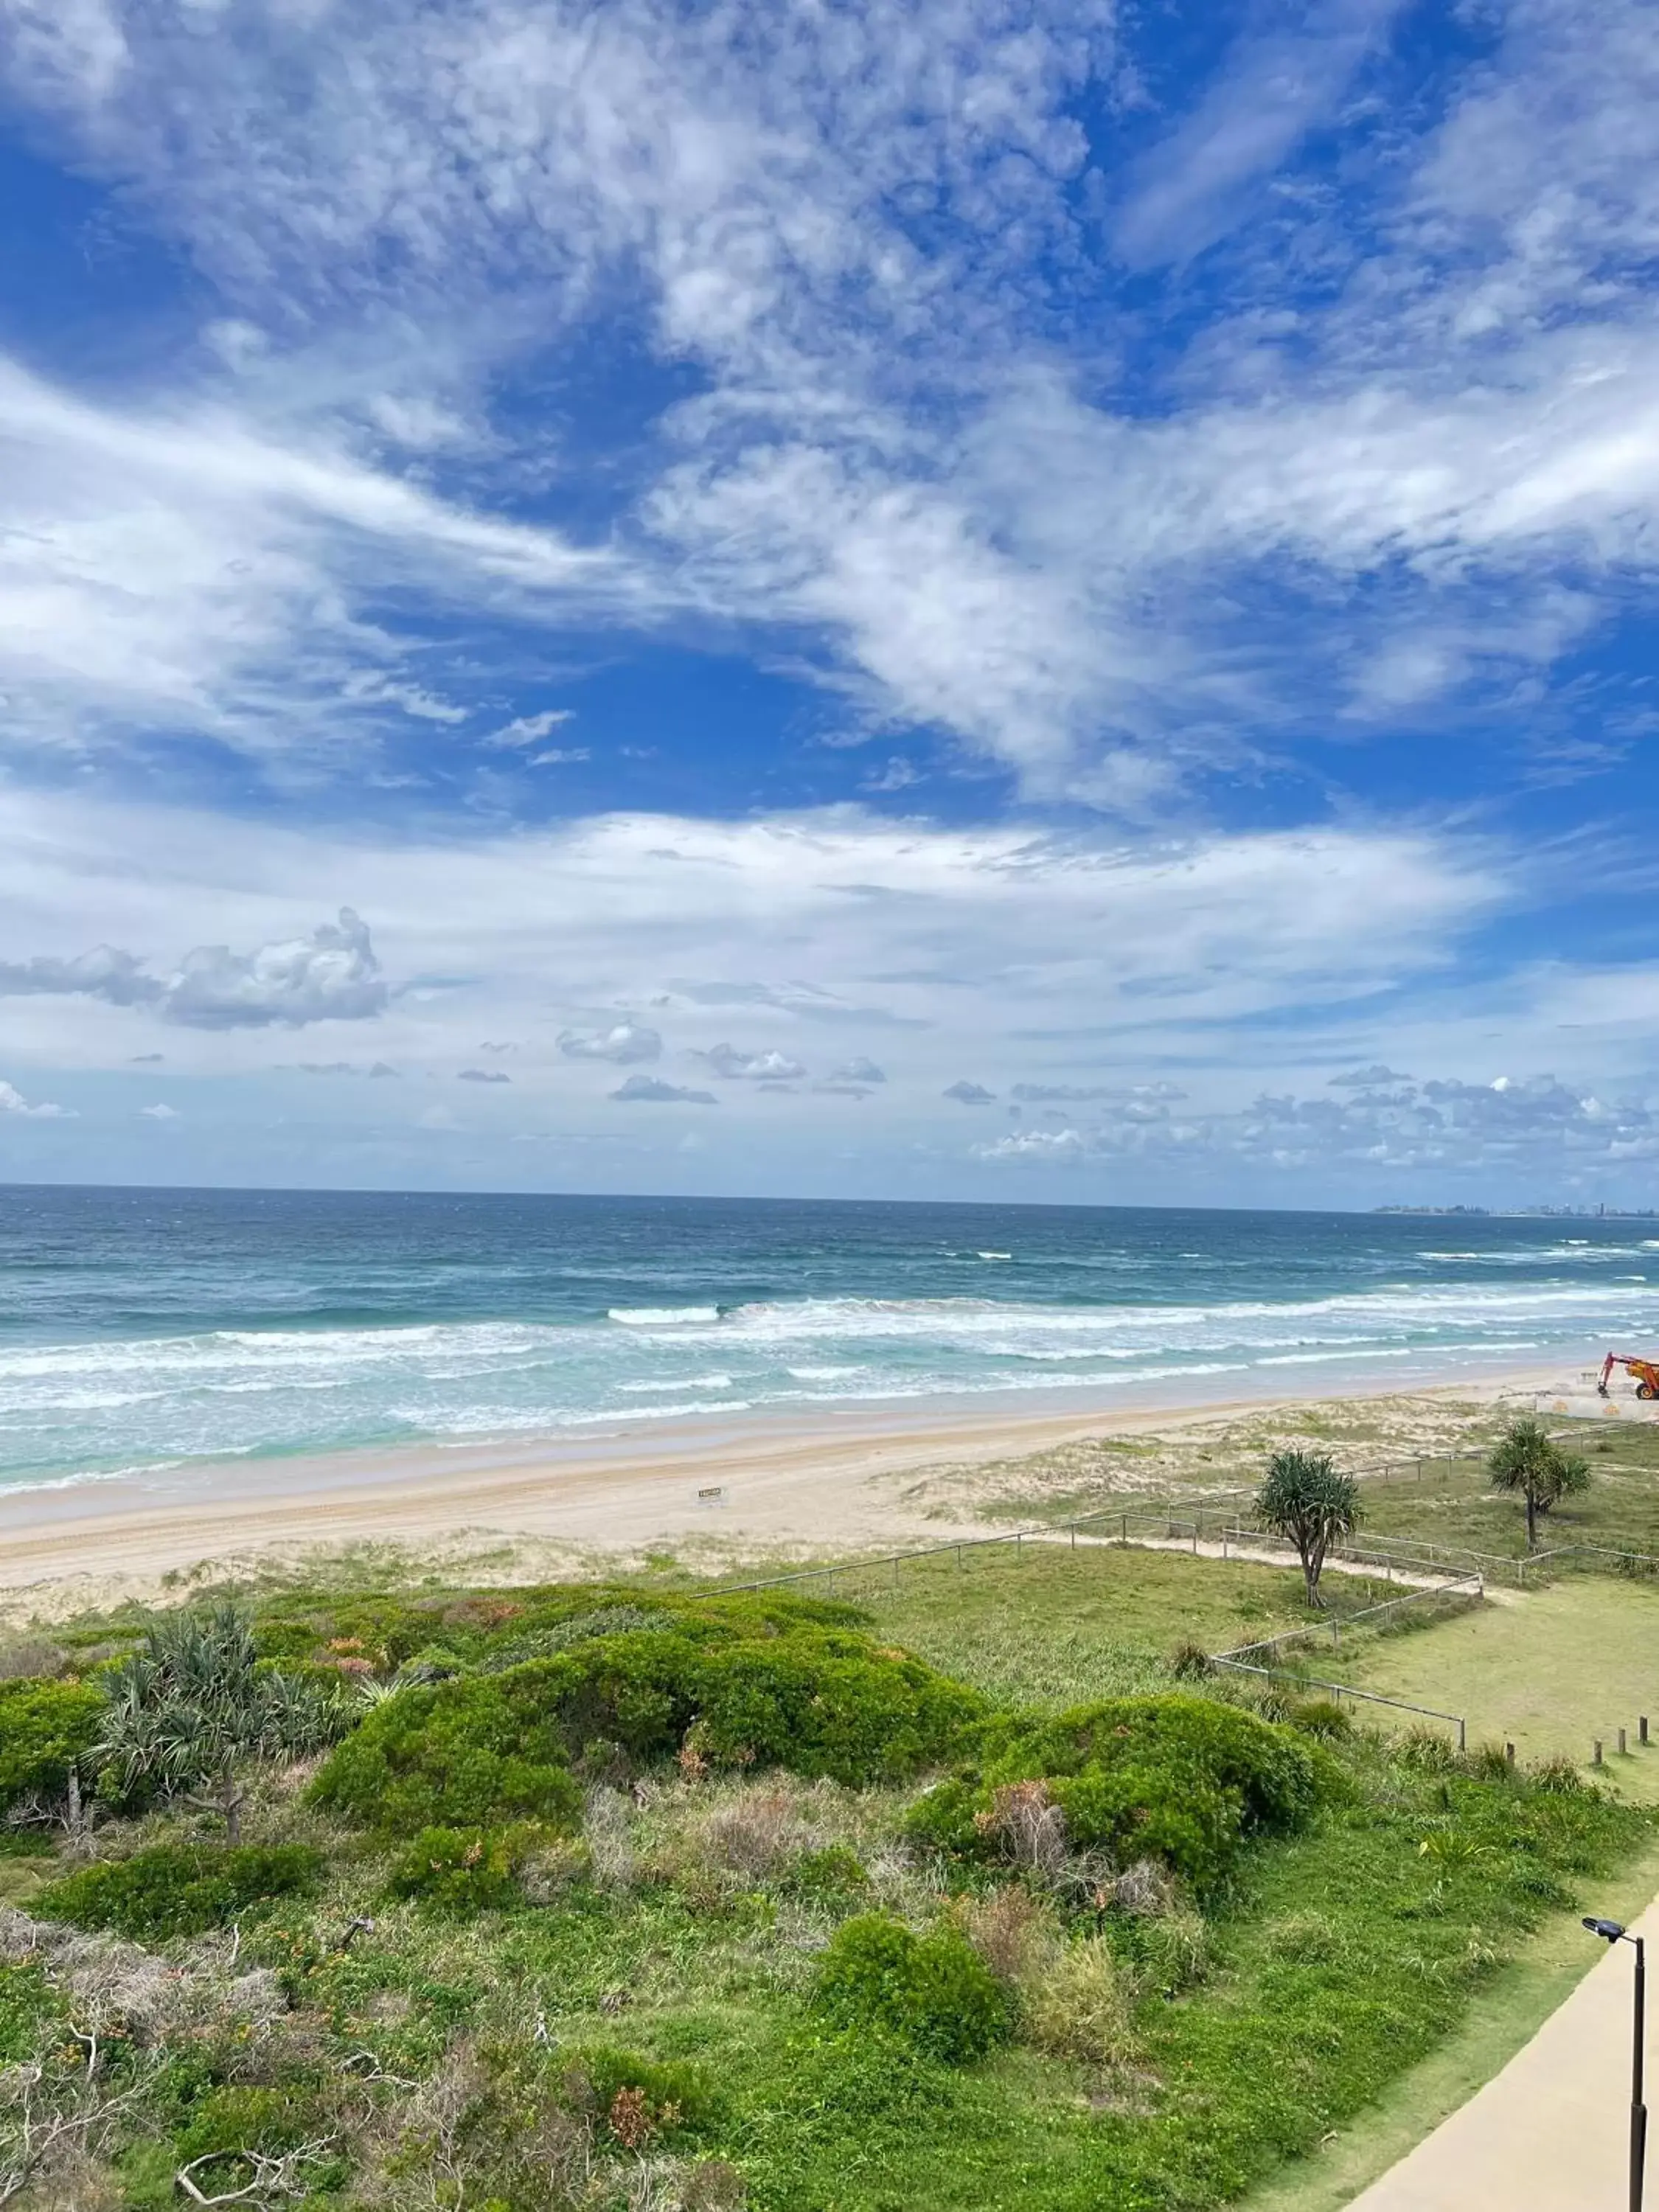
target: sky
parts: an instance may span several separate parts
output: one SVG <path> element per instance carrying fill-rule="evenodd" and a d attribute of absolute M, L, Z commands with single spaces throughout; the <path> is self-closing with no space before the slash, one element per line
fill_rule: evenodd
<path fill-rule="evenodd" d="M 708 1193 L 1280 1206 L 1659 1201 L 1659 795 L 1646 771 L 1659 728 L 1659 16 L 1647 0 L 0 0 L 0 1180 Z"/>

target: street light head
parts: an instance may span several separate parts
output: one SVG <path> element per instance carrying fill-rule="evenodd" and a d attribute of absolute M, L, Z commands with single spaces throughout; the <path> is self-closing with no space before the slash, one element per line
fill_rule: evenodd
<path fill-rule="evenodd" d="M 1609 1919 L 1586 1916 L 1581 1923 L 1586 1929 L 1612 1944 L 1621 1939 L 1625 1933 L 1624 1926 Z"/>

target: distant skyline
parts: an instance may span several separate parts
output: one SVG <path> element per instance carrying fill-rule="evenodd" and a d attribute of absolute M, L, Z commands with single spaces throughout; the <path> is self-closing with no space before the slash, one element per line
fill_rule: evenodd
<path fill-rule="evenodd" d="M 1182 3 L 1151 15 L 1089 0 L 879 0 L 725 8 L 653 0 L 0 0 L 0 1181 L 598 1191 L 1286 1206 L 1647 1205 L 1659 1150 L 1656 587 L 1659 538 L 1659 16 L 1636 0 Z"/>

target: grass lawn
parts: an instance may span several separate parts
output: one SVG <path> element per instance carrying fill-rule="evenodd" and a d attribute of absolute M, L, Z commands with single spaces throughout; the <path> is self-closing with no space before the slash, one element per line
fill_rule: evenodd
<path fill-rule="evenodd" d="M 1565 2000 L 1601 1955 L 1573 1911 L 1552 1915 L 1523 1951 L 1471 1998 L 1464 2020 L 1430 2056 L 1401 2075 L 1378 2100 L 1312 2155 L 1290 2165 L 1274 2180 L 1241 2201 L 1237 2212 L 1340 2212 L 1501 2070 Z M 1595 1910 L 1628 1923 L 1635 1919 L 1659 1890 L 1659 1846 L 1655 1846 L 1598 1886 Z"/>
<path fill-rule="evenodd" d="M 1170 1686 L 1168 1657 L 1184 1642 L 1213 1650 L 1255 1641 L 1307 1621 L 1300 1570 L 1222 1562 L 1173 1553 L 1044 1542 L 963 1553 L 960 1572 L 950 1555 L 904 1562 L 895 1578 L 891 1568 L 837 1577 L 836 1590 L 866 1610 L 882 1632 L 946 1672 L 1012 1704 L 1050 1706 Z M 1340 1616 L 1399 1593 L 1397 1589 L 1358 1577 L 1331 1576 L 1326 1586 L 1329 1606 Z"/>
<path fill-rule="evenodd" d="M 1561 1755 L 1585 1763 L 1597 1736 L 1607 1746 L 1610 1776 L 1630 1797 L 1659 1802 L 1659 1745 L 1619 1760 L 1613 1748 L 1620 1725 L 1635 1746 L 1638 1714 L 1649 1711 L 1659 1737 L 1659 1588 L 1612 1577 L 1569 1577 L 1553 1586 L 1496 1600 L 1414 1633 L 1355 1645 L 1345 1657 L 1342 1678 L 1362 1688 L 1466 1715 L 1471 1747 L 1482 1741 L 1512 1741 L 1523 1760 Z"/>
<path fill-rule="evenodd" d="M 1590 1491 L 1556 1508 L 1540 1523 L 1540 1550 L 1569 1544 L 1594 1544 L 1659 1553 L 1659 1428 L 1620 1424 L 1611 1432 L 1586 1423 L 1553 1430 L 1564 1448 L 1586 1458 L 1592 1474 Z M 1365 1531 L 1516 1558 L 1526 1551 L 1524 1509 L 1518 1498 L 1493 1491 L 1481 1462 L 1475 1461 L 1423 1462 L 1422 1478 L 1364 1484 Z"/>

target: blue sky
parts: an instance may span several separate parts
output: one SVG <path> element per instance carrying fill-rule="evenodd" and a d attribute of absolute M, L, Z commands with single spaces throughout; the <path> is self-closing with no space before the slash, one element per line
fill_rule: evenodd
<path fill-rule="evenodd" d="M 1634 0 L 1119 7 L 1091 0 L 860 0 L 766 7 L 608 0 L 0 0 L 0 1177 L 1297 1203 L 1542 1200 L 1648 1204 L 1659 1142 L 1653 599 L 1659 498 L 1659 19 Z"/>

